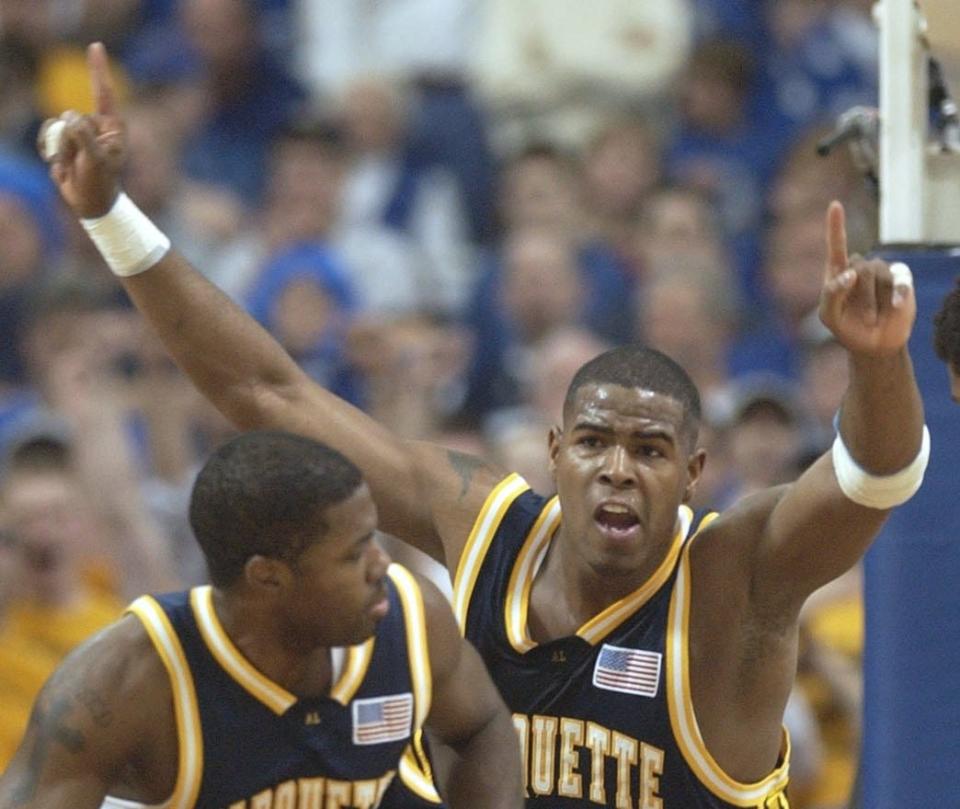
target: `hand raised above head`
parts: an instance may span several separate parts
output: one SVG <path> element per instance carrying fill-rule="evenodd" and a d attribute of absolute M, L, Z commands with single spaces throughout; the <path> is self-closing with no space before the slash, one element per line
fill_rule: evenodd
<path fill-rule="evenodd" d="M 878 355 L 892 354 L 902 348 L 909 338 L 916 315 L 916 303 L 909 269 L 903 264 L 891 265 L 880 259 L 867 260 L 857 255 L 848 256 L 844 209 L 839 202 L 832 202 L 828 209 L 826 227 L 827 256 L 819 312 L 822 321 L 850 352 Z"/>
<path fill-rule="evenodd" d="M 87 57 L 95 103 L 94 115 L 82 115 L 74 111 L 67 111 L 58 118 L 45 120 L 38 137 L 38 151 L 50 165 L 50 174 L 68 205 L 82 218 L 98 217 L 109 211 L 119 191 L 119 179 L 126 157 L 125 124 L 116 111 L 116 99 L 105 48 L 100 42 L 88 47 Z"/>

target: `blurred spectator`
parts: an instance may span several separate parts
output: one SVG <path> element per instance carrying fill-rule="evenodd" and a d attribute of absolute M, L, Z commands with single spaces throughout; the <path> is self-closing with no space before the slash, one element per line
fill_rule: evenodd
<path fill-rule="evenodd" d="M 532 371 L 526 401 L 541 420 L 551 426 L 562 422 L 562 412 L 568 386 L 577 370 L 585 363 L 612 347 L 588 329 L 557 327 L 536 346 L 531 364 Z"/>
<path fill-rule="evenodd" d="M 4 526 L 0 531 L 0 771 L 4 768 L 16 749 L 29 718 L 33 700 L 43 683 L 55 667 L 59 659 L 57 655 L 44 649 L 23 633 L 21 626 L 11 627 L 8 613 L 24 596 L 28 579 L 26 566 L 22 551 L 13 532 Z"/>
<path fill-rule="evenodd" d="M 547 456 L 549 430 L 562 422 L 562 411 L 567 388 L 577 370 L 586 362 L 609 348 L 608 344 L 583 328 L 560 326 L 530 349 L 529 375 L 521 395 L 521 401 L 516 407 L 500 409 L 491 414 L 484 423 L 484 437 L 491 459 L 505 468 L 515 469 L 537 491 L 547 493 L 554 489 Z"/>
<path fill-rule="evenodd" d="M 102 562 L 97 556 L 96 532 L 101 528 L 86 505 L 84 491 L 71 467 L 70 450 L 58 426 L 36 424 L 34 433 L 27 435 L 6 455 L 0 493 L 0 518 L 4 527 L 0 563 L 0 658 L 4 663 L 0 677 L 0 768 L 15 749 L 13 739 L 25 729 L 27 714 L 24 703 L 33 699 L 60 659 L 85 638 L 117 618 L 124 604 L 104 586 Z"/>
<path fill-rule="evenodd" d="M 305 92 L 287 70 L 266 49 L 258 23 L 256 4 L 251 0 L 182 0 L 179 7 L 184 33 L 205 71 L 208 94 L 205 119 L 186 144 L 185 165 L 188 175 L 197 180 L 231 189 L 245 205 L 255 205 L 262 194 L 266 159 L 271 138 L 298 114 L 306 98 Z"/>
<path fill-rule="evenodd" d="M 589 328 L 590 290 L 578 265 L 575 247 L 559 233 L 545 228 L 526 227 L 512 233 L 505 241 L 502 267 L 498 267 L 497 282 L 488 284 L 476 298 L 475 321 L 474 348 L 467 379 L 465 414 L 472 423 L 477 423 L 492 410 L 521 404 L 532 370 L 531 353 L 536 346 L 558 329 L 577 325 Z"/>
<path fill-rule="evenodd" d="M 848 357 L 846 352 L 817 320 L 812 320 L 803 340 L 801 389 L 806 410 L 811 419 L 811 443 L 821 451 L 825 451 L 831 444 L 836 434 L 834 419 L 840 408 L 849 376 Z"/>
<path fill-rule="evenodd" d="M 392 431 L 408 439 L 427 440 L 441 443 L 448 428 L 447 422 L 457 401 L 457 391 L 468 357 L 468 339 L 462 328 L 427 315 L 411 316 L 386 320 L 361 317 L 351 329 L 349 337 L 349 354 L 352 362 L 364 374 L 367 412 Z"/>
<path fill-rule="evenodd" d="M 0 253 L 0 343 L 4 347 L 0 357 L 0 387 L 25 383 L 23 359 L 17 348 L 31 290 L 46 276 L 51 274 L 59 257 L 63 236 L 60 221 L 60 211 L 54 189 L 43 170 L 34 164 L 0 154 L 0 244 L 4 245 Z"/>
<path fill-rule="evenodd" d="M 630 262 L 636 274 L 642 278 L 649 267 L 669 267 L 673 261 L 679 260 L 726 267 L 731 270 L 724 245 L 716 210 L 705 193 L 691 187 L 667 184 L 652 190 L 644 202 L 637 222 Z M 730 291 L 735 298 L 742 297 L 737 288 Z M 736 285 L 736 278 L 730 277 L 729 282 Z"/>
<path fill-rule="evenodd" d="M 350 163 L 339 130 L 329 124 L 302 118 L 275 138 L 270 151 L 265 199 L 250 229 L 216 256 L 208 272 L 212 280 L 234 298 L 242 300 L 264 264 L 276 254 L 297 245 L 313 244 L 324 249 L 347 277 L 360 307 L 366 312 L 393 316 L 423 310 L 431 295 L 422 257 L 409 238 L 374 221 L 346 222 L 343 216 L 343 183 Z"/>
<path fill-rule="evenodd" d="M 792 144 L 768 194 L 767 207 L 772 222 L 784 221 L 813 211 L 825 209 L 833 199 L 842 201 L 849 212 L 847 219 L 848 243 L 851 251 L 866 254 L 877 242 L 877 208 L 876 189 L 871 187 L 852 158 L 849 149 L 843 147 L 835 148 L 826 156 L 819 155 L 816 148 L 818 141 L 831 132 L 831 127 L 815 126 L 803 131 Z"/>
<path fill-rule="evenodd" d="M 570 147 L 582 147 L 598 118 L 651 104 L 665 91 L 682 66 L 688 51 L 692 22 L 686 0 L 667 0 L 655 3 L 637 3 L 630 0 L 601 0 L 588 4 L 535 0 L 519 4 L 510 0 L 484 0 L 478 46 L 476 81 L 496 124 L 500 146 L 515 146 L 534 137 L 547 138 Z"/>
<path fill-rule="evenodd" d="M 362 396 L 359 378 L 350 364 L 346 351 L 346 332 L 357 307 L 354 292 L 334 255 L 320 245 L 302 244 L 281 251 L 267 262 L 246 296 L 247 309 L 280 343 L 305 372 L 325 388 L 352 403 L 359 404 Z"/>
<path fill-rule="evenodd" d="M 491 409 L 518 404 L 520 361 L 514 347 L 534 331 L 545 337 L 551 329 L 576 324 L 611 342 L 621 342 L 632 336 L 631 277 L 624 262 L 609 246 L 592 239 L 584 224 L 577 191 L 576 165 L 551 146 L 533 144 L 504 166 L 500 205 L 506 236 L 502 250 L 486 256 L 466 314 L 466 323 L 473 330 L 474 348 L 463 415 L 474 423 Z M 515 290 L 507 295 L 507 283 L 513 269 L 507 266 L 517 258 L 516 246 L 523 242 L 540 244 L 539 253 L 544 260 L 538 279 L 533 271 L 526 276 L 532 282 L 520 284 L 514 277 Z M 546 322 L 551 306 L 563 310 L 565 319 L 552 324 Z M 557 267 L 565 285 L 557 287 L 549 274 L 549 266 Z M 513 299 L 512 310 L 522 323 L 512 322 L 508 297 Z M 576 305 L 566 305 L 562 299 L 572 294 Z M 491 384 L 484 382 L 485 378 L 497 380 Z M 507 366 L 514 368 L 504 375 Z"/>
<path fill-rule="evenodd" d="M 774 124 L 790 135 L 810 124 L 830 119 L 856 104 L 876 105 L 877 89 L 877 61 L 876 30 L 871 21 L 866 6 L 825 0 L 764 0 L 769 39 L 765 57 L 765 74 L 768 80 L 762 94 L 765 112 Z"/>
<path fill-rule="evenodd" d="M 737 269 L 743 295 L 752 303 L 762 301 L 762 290 L 758 281 L 759 243 L 765 189 L 776 169 L 786 141 L 783 132 L 751 114 L 758 89 L 757 65 L 751 53 L 740 44 L 723 40 L 700 43 L 694 51 L 680 86 L 680 124 L 666 146 L 667 173 L 673 181 L 704 191 L 716 204 L 721 226 Z"/>
<path fill-rule="evenodd" d="M 761 50 L 764 45 L 766 33 L 762 16 L 758 15 L 755 0 L 693 0 L 694 32 L 697 41 L 724 39 L 738 42 L 755 52 Z"/>
<path fill-rule="evenodd" d="M 660 171 L 659 146 L 651 126 L 642 118 L 621 118 L 602 126 L 591 139 L 586 148 L 582 162 L 583 208 L 589 218 L 588 228 L 595 239 L 609 246 L 629 261 L 632 254 L 632 241 L 637 218 L 648 195 L 659 180 Z"/>
<path fill-rule="evenodd" d="M 796 476 L 796 460 L 804 447 L 806 422 L 797 392 L 790 381 L 770 374 L 758 374 L 735 380 L 730 387 L 727 402 L 715 402 L 713 420 L 727 431 L 730 467 L 725 496 L 713 506 L 722 509 L 755 492 L 793 480 Z"/>
<path fill-rule="evenodd" d="M 461 309 L 470 283 L 469 271 L 473 261 L 472 238 L 462 197 L 451 172 L 434 161 L 423 161 L 410 150 L 411 113 L 409 100 L 399 85 L 386 79 L 357 78 L 346 87 L 338 113 L 342 116 L 347 156 L 343 200 L 343 224 L 345 232 L 382 230 L 388 227 L 416 247 L 419 255 L 419 283 L 423 306 L 448 313 Z"/>
<path fill-rule="evenodd" d="M 739 300 L 731 272 L 723 264 L 683 258 L 682 252 L 676 259 L 661 258 L 662 264 L 651 265 L 639 288 L 637 329 L 647 343 L 674 358 L 688 373 L 697 385 L 705 404 L 723 390 L 729 381 L 731 361 L 737 329 Z"/>
<path fill-rule="evenodd" d="M 354 0 L 297 0 L 299 43 L 297 54 L 301 74 L 317 98 L 332 104 L 343 98 L 357 81 L 377 77 L 406 96 L 402 157 L 404 165 L 416 174 L 442 175 L 456 194 L 456 208 L 464 213 L 467 238 L 478 243 L 490 240 L 493 228 L 494 162 L 487 141 L 487 120 L 473 98 L 468 74 L 481 0 L 393 0 L 389 3 L 359 3 Z M 408 225 L 401 217 L 410 213 L 399 208 L 391 212 L 395 222 Z"/>
<path fill-rule="evenodd" d="M 38 105 L 37 92 L 37 80 L 39 68 L 39 55 L 30 45 L 14 35 L 3 33 L 0 37 L 0 84 L 4 89 L 0 99 L 0 150 L 13 152 L 29 160 L 37 160 L 36 139 L 42 119 Z"/>
<path fill-rule="evenodd" d="M 801 343 L 808 324 L 816 318 L 824 263 L 823 228 L 823 209 L 810 209 L 773 223 L 767 234 L 767 244 L 763 270 L 764 285 L 773 307 L 760 312 L 742 340 L 735 373 L 766 370 L 798 380 L 801 369 Z"/>
<path fill-rule="evenodd" d="M 31 301 L 31 318 L 23 333 L 23 348 L 34 395 L 22 403 L 20 409 L 8 417 L 7 438 L 9 442 L 46 412 L 52 412 L 70 428 L 69 471 L 85 499 L 85 507 L 96 516 L 99 526 L 94 534 L 101 559 L 109 559 L 113 586 L 124 597 L 170 585 L 172 578 L 168 543 L 146 510 L 140 487 L 139 460 L 144 456 L 133 429 L 136 415 L 131 407 L 131 381 L 138 369 L 138 331 L 141 323 L 129 310 L 119 309 L 99 291 L 74 280 L 60 279 L 43 288 Z"/>

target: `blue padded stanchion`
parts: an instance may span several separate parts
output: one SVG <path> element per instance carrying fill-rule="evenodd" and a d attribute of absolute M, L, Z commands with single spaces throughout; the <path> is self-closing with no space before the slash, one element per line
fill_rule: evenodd
<path fill-rule="evenodd" d="M 960 272 L 960 249 L 890 248 L 878 254 L 889 261 L 904 260 L 913 270 L 919 311 L 910 347 L 931 433 L 931 458 L 923 486 L 911 501 L 896 509 L 867 556 L 865 566 L 866 631 L 864 659 L 865 681 L 865 706 L 860 805 L 866 809 L 902 809 L 939 806 L 960 807 L 958 788 L 960 773 L 960 406 L 951 401 L 946 369 L 932 350 L 932 318 Z"/>

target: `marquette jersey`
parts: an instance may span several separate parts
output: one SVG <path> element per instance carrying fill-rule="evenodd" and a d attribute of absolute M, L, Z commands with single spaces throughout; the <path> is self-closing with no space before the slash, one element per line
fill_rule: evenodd
<path fill-rule="evenodd" d="M 137 599 L 129 609 L 141 619 L 169 673 L 174 698 L 179 747 L 179 771 L 169 809 L 211 808 L 226 809 L 374 809 L 397 771 L 401 754 L 430 711 L 431 683 L 422 597 L 412 574 L 396 564 L 390 566 L 387 585 L 390 608 L 372 637 L 364 643 L 335 653 L 333 685 L 328 696 L 301 700 L 257 671 L 231 642 L 213 610 L 211 587 L 198 587 L 188 592 Z M 108 798 L 104 806 L 130 806 L 129 802 Z"/>
<path fill-rule="evenodd" d="M 739 783 L 722 771 L 703 744 L 690 699 L 687 644 L 691 581 L 688 540 L 715 515 L 700 517 L 682 505 L 673 544 L 661 565 L 642 586 L 588 621 L 572 636 L 538 645 L 528 632 L 527 615 L 532 582 L 561 520 L 559 501 L 535 495 L 521 478 L 512 474 L 494 489 L 481 511 L 465 547 L 454 582 L 454 609 L 462 630 L 479 651 L 511 712 L 520 739 L 528 804 L 564 808 L 597 806 L 675 809 L 724 809 L 731 806 L 787 809 L 788 743 L 785 735 L 780 766 L 760 783 Z"/>

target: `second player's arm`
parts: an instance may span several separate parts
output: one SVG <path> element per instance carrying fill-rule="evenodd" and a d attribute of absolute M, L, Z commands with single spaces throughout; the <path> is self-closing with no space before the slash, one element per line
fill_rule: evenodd
<path fill-rule="evenodd" d="M 240 429 L 279 428 L 311 436 L 340 450 L 360 466 L 374 494 L 382 527 L 455 568 L 472 521 L 497 478 L 472 459 L 433 446 L 401 441 L 358 410 L 314 384 L 265 330 L 175 252 L 169 250 L 157 263 L 139 274 L 119 273 L 130 296 L 158 332 L 167 349 L 205 395 Z M 40 151 L 50 163 L 53 178 L 66 202 L 80 219 L 106 224 L 108 247 L 98 242 L 101 252 L 128 255 L 145 238 L 152 246 L 137 262 L 161 249 L 162 242 L 152 225 L 132 206 L 108 216 L 117 204 L 126 152 L 125 123 L 119 115 L 105 49 L 96 43 L 87 50 L 97 113 L 89 117 L 70 111 L 41 129 Z"/>
<path fill-rule="evenodd" d="M 438 785 L 445 801 L 453 809 L 519 809 L 524 805 L 519 744 L 510 714 L 477 652 L 471 644 L 461 637 L 449 605 L 437 589 L 421 579 L 428 627 L 428 638 L 433 681 L 432 707 L 426 723 L 431 743 L 431 757 Z"/>
<path fill-rule="evenodd" d="M 356 408 L 317 385 L 296 364 L 272 336 L 174 251 L 170 251 L 155 267 L 122 281 L 133 301 L 157 331 L 168 351 L 203 393 L 229 420 L 242 429 L 277 428 L 312 436 L 343 452 L 361 468 L 377 503 L 382 528 L 453 566 L 475 515 L 498 476 L 472 458 L 429 444 L 402 440 Z"/>

